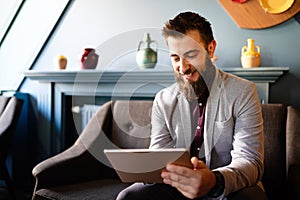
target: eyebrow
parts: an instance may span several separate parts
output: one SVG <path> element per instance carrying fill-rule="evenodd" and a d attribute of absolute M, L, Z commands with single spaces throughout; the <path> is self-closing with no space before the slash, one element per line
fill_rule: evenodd
<path fill-rule="evenodd" d="M 175 54 L 170 54 L 170 57 L 177 57 L 178 55 L 174 53 Z"/>
<path fill-rule="evenodd" d="M 183 54 L 184 56 L 188 56 L 186 55 L 193 53 L 197 53 L 201 50 L 194 49 L 189 51 L 188 51 Z M 176 57 L 179 55 L 175 53 L 172 54 L 170 54 L 170 57 Z"/>

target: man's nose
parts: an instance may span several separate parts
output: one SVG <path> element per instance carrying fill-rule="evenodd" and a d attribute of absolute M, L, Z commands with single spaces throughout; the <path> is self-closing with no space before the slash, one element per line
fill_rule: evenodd
<path fill-rule="evenodd" d="M 190 64 L 186 59 L 182 58 L 181 60 L 180 58 L 179 69 L 179 73 L 182 74 L 186 74 L 184 73 L 190 69 Z"/>

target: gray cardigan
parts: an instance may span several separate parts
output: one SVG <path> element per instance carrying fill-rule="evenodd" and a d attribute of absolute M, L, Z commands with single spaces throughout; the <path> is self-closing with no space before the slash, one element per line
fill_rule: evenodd
<path fill-rule="evenodd" d="M 262 187 L 260 182 L 263 172 L 264 143 L 263 139 L 263 123 L 260 103 L 255 84 L 249 81 L 224 72 L 208 62 L 205 70 L 201 73 L 210 91 L 205 114 L 204 135 L 204 145 L 206 161 L 206 165 L 211 169 L 218 170 L 223 174 L 225 181 L 225 189 L 222 197 L 226 196 L 230 193 L 238 190 L 244 187 L 251 186 L 258 184 Z M 150 148 L 183 147 L 188 149 L 192 141 L 194 132 L 189 101 L 180 93 L 177 82 L 169 87 L 162 90 L 156 95 L 153 105 L 152 114 L 152 122 L 151 141 Z"/>

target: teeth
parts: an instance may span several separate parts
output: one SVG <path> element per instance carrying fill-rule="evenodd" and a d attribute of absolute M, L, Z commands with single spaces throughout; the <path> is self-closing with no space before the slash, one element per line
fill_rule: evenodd
<path fill-rule="evenodd" d="M 193 72 L 188 73 L 190 74 L 185 74 L 188 76 L 192 76 Z"/>
<path fill-rule="evenodd" d="M 187 77 L 191 77 L 195 71 L 191 71 L 188 73 L 181 73 L 179 74 L 183 75 Z"/>

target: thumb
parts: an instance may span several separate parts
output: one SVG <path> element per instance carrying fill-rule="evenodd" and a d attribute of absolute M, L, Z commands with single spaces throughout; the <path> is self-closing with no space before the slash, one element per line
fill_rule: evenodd
<path fill-rule="evenodd" d="M 192 163 L 194 169 L 199 169 L 206 168 L 206 166 L 204 162 L 200 160 L 196 157 L 192 157 L 191 159 L 191 163 Z"/>

